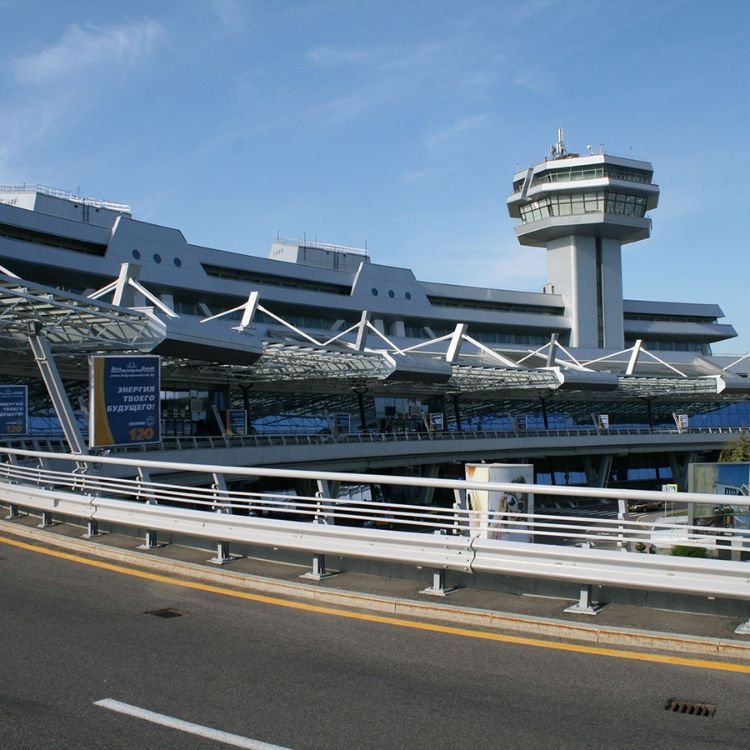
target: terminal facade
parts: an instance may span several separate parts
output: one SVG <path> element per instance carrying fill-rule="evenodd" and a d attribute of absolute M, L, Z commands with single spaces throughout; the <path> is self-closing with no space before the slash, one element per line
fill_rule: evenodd
<path fill-rule="evenodd" d="M 521 437 L 528 430 L 644 428 L 648 430 L 748 425 L 748 359 L 714 355 L 712 345 L 736 336 L 718 304 L 635 300 L 623 297 L 621 246 L 648 238 L 659 195 L 651 163 L 599 153 L 568 154 L 560 135 L 547 160 L 515 174 L 507 207 L 520 243 L 548 256 L 548 281 L 539 292 L 506 290 L 500 278 L 492 288 L 419 280 L 410 269 L 379 264 L 362 249 L 276 238 L 268 258 L 191 245 L 179 230 L 137 220 L 127 205 L 77 196 L 36 185 L 0 187 L 0 262 L 5 294 L 56 295 L 61 305 L 101 304 L 150 316 L 164 326 L 163 340 L 143 346 L 123 340 L 121 351 L 146 350 L 162 355 L 163 435 L 200 436 L 223 431 L 215 416 L 232 407 L 246 410 L 250 433 L 416 432 L 506 432 Z M 20 344 L 0 367 L 4 382 L 32 385 L 32 413 L 49 409 L 33 358 Z M 85 410 L 86 359 L 98 347 L 94 341 L 86 348 L 60 344 L 56 353 L 63 382 Z M 31 320 L 7 320 L 0 336 L 24 342 L 23 323 L 40 326 L 33 307 L 8 302 L 6 309 L 22 310 Z M 578 472 L 580 463 L 562 454 L 550 477 Z M 489 445 L 479 458 L 500 458 Z"/>

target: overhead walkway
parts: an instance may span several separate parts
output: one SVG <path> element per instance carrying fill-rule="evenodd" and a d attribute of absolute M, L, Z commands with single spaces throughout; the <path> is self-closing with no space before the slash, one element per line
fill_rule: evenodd
<path fill-rule="evenodd" d="M 355 469 L 359 471 L 415 465 L 428 465 L 473 461 L 533 460 L 555 456 L 581 455 L 597 457 L 631 454 L 686 454 L 719 451 L 742 429 L 710 428 L 682 431 L 662 429 L 633 429 L 598 432 L 592 429 L 543 430 L 527 431 L 522 434 L 504 431 L 427 432 L 330 434 L 277 434 L 224 437 L 184 437 L 164 438 L 161 443 L 108 451 L 108 455 L 148 454 L 149 458 L 178 462 L 218 463 L 233 466 L 323 467 L 332 470 Z M 68 449 L 64 439 L 37 437 L 2 441 L 5 446 L 32 450 L 64 452 Z"/>

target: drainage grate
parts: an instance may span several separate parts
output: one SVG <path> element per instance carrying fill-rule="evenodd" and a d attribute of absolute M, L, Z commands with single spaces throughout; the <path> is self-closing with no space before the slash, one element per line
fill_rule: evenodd
<path fill-rule="evenodd" d="M 664 709 L 675 713 L 686 714 L 705 717 L 714 717 L 716 710 L 716 706 L 708 703 L 700 703 L 689 701 L 682 701 L 671 699 L 666 705 Z"/>
<path fill-rule="evenodd" d="M 147 611 L 146 610 L 145 614 L 151 615 L 165 619 L 179 617 L 185 614 L 175 609 L 169 608 L 165 608 L 157 610 Z"/>

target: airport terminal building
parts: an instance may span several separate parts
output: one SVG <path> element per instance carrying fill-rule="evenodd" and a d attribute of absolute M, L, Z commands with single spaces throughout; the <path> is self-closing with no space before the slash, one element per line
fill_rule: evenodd
<path fill-rule="evenodd" d="M 424 443 L 424 437 L 473 435 L 470 451 L 449 451 L 447 439 L 436 452 L 417 459 L 411 443 L 378 464 L 383 467 L 420 466 L 436 475 L 455 461 L 509 459 L 547 465 L 539 480 L 580 473 L 606 484 L 630 470 L 651 463 L 656 481 L 676 476 L 688 461 L 721 448 L 720 438 L 697 440 L 695 429 L 749 426 L 750 360 L 712 355 L 712 345 L 736 336 L 718 304 L 624 299 L 622 285 L 622 244 L 647 240 L 660 193 L 650 163 L 601 153 L 568 154 L 560 137 L 546 161 L 515 173 L 507 206 L 520 244 L 546 250 L 548 274 L 543 290 L 534 292 L 489 288 L 419 280 L 409 268 L 380 265 L 362 249 L 276 238 L 267 258 L 193 245 L 176 229 L 139 221 L 127 205 L 73 195 L 37 185 L 0 186 L 0 333 L 8 351 L 0 365 L 2 383 L 28 385 L 31 417 L 50 414 L 50 387 L 63 387 L 74 411 L 87 411 L 90 354 L 150 352 L 161 356 L 161 450 L 171 438 L 233 437 L 223 416 L 229 411 L 246 413 L 241 431 L 248 435 L 335 435 L 348 445 L 346 457 L 331 458 L 327 465 L 372 468 L 372 437 L 407 433 Z M 551 449 L 529 443 L 532 434 L 566 431 L 572 438 Z M 636 437 L 604 444 L 624 430 L 642 430 L 661 437 L 651 443 Z M 43 338 L 57 372 L 45 375 L 45 357 L 33 345 Z M 272 463 L 271 452 L 233 460 Z M 312 448 L 295 462 L 319 461 Z M 352 435 L 369 436 L 356 453 Z M 593 438 L 583 448 L 573 433 Z"/>

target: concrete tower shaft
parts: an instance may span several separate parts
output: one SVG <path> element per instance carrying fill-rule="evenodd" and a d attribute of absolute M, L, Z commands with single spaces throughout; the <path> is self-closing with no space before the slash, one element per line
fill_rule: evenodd
<path fill-rule="evenodd" d="M 658 205 L 659 187 L 652 183 L 653 169 L 651 163 L 599 153 L 584 156 L 566 153 L 561 136 L 558 144 L 552 148 L 552 158 L 531 168 L 515 173 L 513 180 L 513 192 L 507 201 L 510 217 L 522 219 L 515 231 L 520 244 L 546 248 L 548 263 L 548 285 L 563 298 L 570 327 L 570 346 L 599 348 L 620 348 L 624 347 L 621 245 L 650 237 L 651 221 L 645 213 Z"/>

